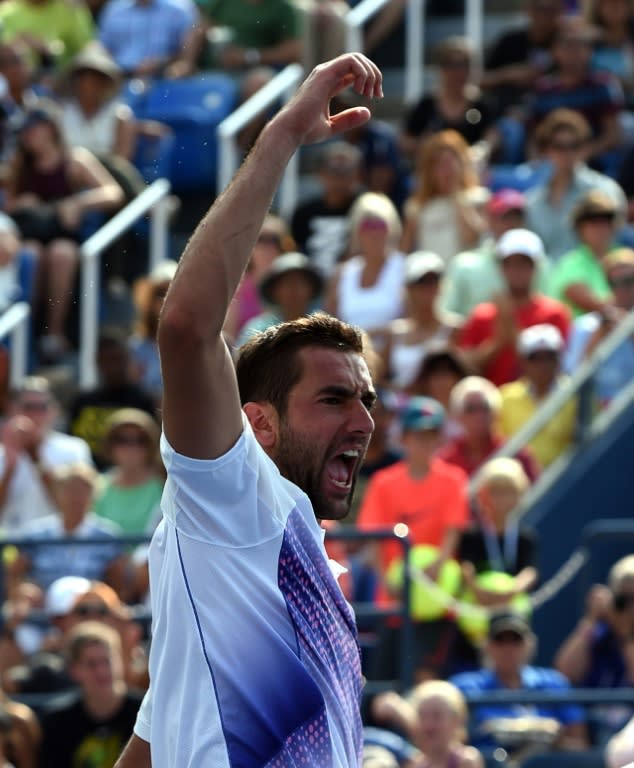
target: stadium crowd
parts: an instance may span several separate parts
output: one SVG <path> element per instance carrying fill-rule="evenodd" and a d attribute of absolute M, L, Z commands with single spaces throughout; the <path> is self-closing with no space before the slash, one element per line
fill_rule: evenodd
<path fill-rule="evenodd" d="M 631 707 L 581 708 L 572 704 L 466 706 L 470 694 L 502 690 L 554 691 L 583 687 L 630 687 L 634 682 L 634 554 L 613 564 L 607 584 L 591 588 L 585 614 L 547 668 L 533 665 L 530 592 L 540 583 L 537 535 L 513 515 L 532 485 L 574 445 L 579 406 L 573 397 L 513 458 L 495 455 L 634 308 L 634 6 L 630 0 L 523 0 L 523 22 L 493 39 L 481 63 L 469 39 L 453 36 L 436 42 L 432 89 L 410 108 L 370 123 L 302 158 L 315 174 L 289 219 L 272 212 L 266 219 L 225 325 L 226 342 L 235 350 L 254 333 L 315 311 L 326 311 L 365 330 L 378 397 L 373 435 L 346 524 L 365 532 L 405 525 L 410 541 L 413 690 L 385 690 L 364 701 L 367 768 L 469 768 L 504 750 L 517 759 L 537 751 L 605 749 L 610 768 L 633 761 Z M 195 77 L 209 70 L 232 74 L 244 99 L 290 62 L 310 65 L 343 51 L 346 1 L 336 0 L 1 0 L 0 13 L 0 310 L 22 299 L 31 305 L 29 376 L 9 389 L 10 347 L 1 347 L 0 530 L 4 536 L 0 641 L 0 764 L 20 768 L 112 768 L 129 735 L 148 679 L 149 616 L 147 542 L 158 522 L 165 473 L 160 458 L 161 373 L 155 335 L 161 307 L 178 259 L 148 270 L 147 241 L 141 233 L 121 238 L 103 256 L 104 285 L 129 297 L 131 311 L 101 325 L 97 351 L 98 385 L 80 392 L 74 379 L 59 388 L 59 371 L 77 370 L 80 244 L 144 188 L 137 149 L 170 133 L 168 125 L 138 117 L 125 97 L 132 82 Z M 397 541 L 326 539 L 330 555 L 348 568 L 340 581 L 348 600 L 382 609 L 399 605 L 406 571 Z M 394 614 L 380 621 L 365 613 L 359 617 L 365 675 L 371 683 L 399 679 L 402 619 Z M 634 376 L 634 342 L 629 338 L 597 369 L 593 408 L 604 409 Z M 402 25 L 405 0 L 392 0 L 364 31 L 369 55 Z M 258 118 L 239 138 L 246 150 L 263 124 Z M 33 710 L 21 702 L 28 694 L 41 694 Z"/>

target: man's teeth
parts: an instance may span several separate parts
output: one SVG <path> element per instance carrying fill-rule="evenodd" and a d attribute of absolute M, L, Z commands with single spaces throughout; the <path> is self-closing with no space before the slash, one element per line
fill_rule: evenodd
<path fill-rule="evenodd" d="M 342 455 L 348 458 L 357 458 L 360 454 L 359 450 L 350 449 L 343 452 Z"/>

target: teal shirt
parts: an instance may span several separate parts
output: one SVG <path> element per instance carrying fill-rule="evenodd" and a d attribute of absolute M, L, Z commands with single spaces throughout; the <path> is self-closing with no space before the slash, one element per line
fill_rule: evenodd
<path fill-rule="evenodd" d="M 136 535 L 148 534 L 152 533 L 160 518 L 160 504 L 163 488 L 163 481 L 156 477 L 136 486 L 124 488 L 113 484 L 112 477 L 107 474 L 101 476 L 99 489 L 93 505 L 93 510 L 97 516 L 111 521 L 119 525 L 125 534 Z"/>
<path fill-rule="evenodd" d="M 240 47 L 258 49 L 272 47 L 285 41 L 302 37 L 301 17 L 297 8 L 291 0 L 261 0 L 257 1 L 241 0 L 197 0 L 200 10 L 216 25 L 229 28 L 232 33 L 231 43 Z"/>
<path fill-rule="evenodd" d="M 611 289 L 602 266 L 588 247 L 582 244 L 565 254 L 555 268 L 552 276 L 550 292 L 551 296 L 568 305 L 575 317 L 582 315 L 586 311 L 573 304 L 565 295 L 566 288 L 574 284 L 585 284 L 600 300 L 607 299 L 611 294 Z"/>

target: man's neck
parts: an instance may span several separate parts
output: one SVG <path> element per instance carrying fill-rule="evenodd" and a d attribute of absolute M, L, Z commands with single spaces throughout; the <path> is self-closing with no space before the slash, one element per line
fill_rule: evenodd
<path fill-rule="evenodd" d="M 98 720 L 105 720 L 115 715 L 121 706 L 124 697 L 126 692 L 126 687 L 123 682 L 118 686 L 114 687 L 110 693 L 102 697 L 97 698 L 95 697 L 85 696 L 83 700 L 83 705 L 86 711 L 93 717 Z"/>

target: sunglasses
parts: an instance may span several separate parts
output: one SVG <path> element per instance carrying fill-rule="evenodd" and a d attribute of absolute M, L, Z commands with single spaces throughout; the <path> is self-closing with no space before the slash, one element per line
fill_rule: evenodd
<path fill-rule="evenodd" d="M 110 438 L 112 444 L 119 445 L 136 446 L 145 445 L 148 439 L 143 435 L 135 435 L 115 434 Z"/>
<path fill-rule="evenodd" d="M 631 274 L 622 276 L 622 277 L 610 279 L 609 282 L 610 286 L 614 288 L 630 288 L 634 287 L 634 273 Z"/>
<path fill-rule="evenodd" d="M 43 412 L 48 410 L 50 406 L 49 401 L 28 401 L 21 403 L 20 408 L 24 411 L 39 412 Z"/>
<path fill-rule="evenodd" d="M 365 218 L 360 222 L 359 229 L 362 231 L 387 231 L 388 227 L 387 223 L 383 219 L 377 218 Z"/>
<path fill-rule="evenodd" d="M 515 632 L 511 631 L 504 631 L 496 635 L 491 638 L 492 642 L 496 644 L 509 644 L 518 645 L 524 643 L 524 638 L 520 635 Z"/>
<path fill-rule="evenodd" d="M 410 287 L 413 286 L 437 286 L 440 282 L 441 276 L 437 273 L 427 273 L 414 282 L 410 283 Z"/>
<path fill-rule="evenodd" d="M 281 249 L 281 241 L 280 237 L 274 234 L 268 233 L 263 233 L 258 236 L 257 240 L 258 244 L 271 245 Z"/>
<path fill-rule="evenodd" d="M 626 610 L 629 606 L 634 605 L 634 594 L 617 594 L 614 598 L 614 606 L 615 610 L 620 611 Z"/>
<path fill-rule="evenodd" d="M 558 355 L 556 352 L 546 351 L 540 351 L 527 355 L 527 360 L 535 362 L 546 362 L 550 363 L 554 362 L 558 360 Z"/>
<path fill-rule="evenodd" d="M 458 70 L 461 69 L 468 69 L 470 66 L 470 62 L 465 59 L 450 59 L 443 61 L 439 64 L 442 68 Z"/>
<path fill-rule="evenodd" d="M 550 145 L 551 149 L 562 152 L 569 152 L 578 151 L 582 146 L 582 142 L 577 141 L 573 142 L 559 141 L 553 141 Z"/>
<path fill-rule="evenodd" d="M 607 213 L 591 213 L 584 215 L 580 217 L 578 222 L 579 224 L 588 222 L 593 223 L 597 223 L 610 224 L 614 223 L 615 219 L 615 214 L 606 212 Z"/>
<path fill-rule="evenodd" d="M 474 402 L 465 404 L 463 408 L 463 413 L 489 413 L 491 409 L 487 403 L 483 402 Z"/>
<path fill-rule="evenodd" d="M 84 617 L 94 616 L 103 618 L 110 615 L 110 611 L 105 605 L 99 604 L 81 604 L 75 607 L 73 611 L 73 614 L 79 617 Z"/>

